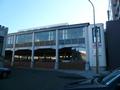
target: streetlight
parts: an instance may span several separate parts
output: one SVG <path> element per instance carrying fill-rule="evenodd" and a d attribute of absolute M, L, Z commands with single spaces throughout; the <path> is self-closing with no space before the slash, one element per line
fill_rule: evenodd
<path fill-rule="evenodd" d="M 92 0 L 88 0 L 92 6 L 93 8 L 93 17 L 94 29 L 96 40 L 95 47 L 96 45 L 96 73 L 99 74 L 99 53 L 98 40 L 98 32 L 95 22 L 95 8 L 92 2 L 90 1 Z"/>

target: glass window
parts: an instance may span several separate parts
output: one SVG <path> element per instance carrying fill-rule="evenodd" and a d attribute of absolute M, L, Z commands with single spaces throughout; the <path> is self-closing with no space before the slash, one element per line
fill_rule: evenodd
<path fill-rule="evenodd" d="M 85 28 L 81 27 L 79 28 L 72 28 L 63 30 L 59 30 L 59 40 L 72 39 L 76 39 L 80 38 L 84 36 L 84 30 L 83 29 Z"/>
<path fill-rule="evenodd" d="M 58 33 L 59 40 L 63 40 L 63 30 L 59 30 Z"/>
<path fill-rule="evenodd" d="M 72 28 L 63 30 L 59 30 L 59 40 L 70 39 L 77 39 L 83 37 L 84 37 L 84 32 L 83 27 L 79 27 L 81 28 Z"/>
<path fill-rule="evenodd" d="M 59 43 L 60 45 L 67 44 L 80 44 L 81 43 L 80 40 L 81 42 L 82 38 L 86 38 L 84 37 L 85 35 L 84 36 L 85 32 L 84 27 L 79 27 L 81 28 L 70 28 L 62 30 L 59 30 L 58 37 L 59 35 Z M 83 41 L 82 43 L 84 43 Z"/>
<path fill-rule="evenodd" d="M 16 38 L 16 43 L 21 43 L 32 42 L 32 34 L 20 34 L 22 35 L 17 35 Z"/>
<path fill-rule="evenodd" d="M 75 39 L 83 37 L 83 28 L 75 28 L 71 29 L 68 29 L 67 31 L 67 35 L 68 37 L 66 38 L 71 39 Z"/>
<path fill-rule="evenodd" d="M 49 34 L 49 40 L 55 40 L 56 38 L 56 32 L 54 31 L 50 31 Z"/>
<path fill-rule="evenodd" d="M 7 44 L 13 44 L 13 43 L 14 39 L 13 41 L 14 37 L 15 36 L 9 36 L 7 39 Z"/>
<path fill-rule="evenodd" d="M 35 33 L 35 42 L 44 41 L 46 41 L 55 40 L 56 36 L 56 35 L 55 31 L 52 31 L 48 32 L 39 32 Z"/>
<path fill-rule="evenodd" d="M 67 37 L 68 33 L 67 35 L 67 30 L 63 30 L 63 39 L 67 39 L 68 35 Z"/>

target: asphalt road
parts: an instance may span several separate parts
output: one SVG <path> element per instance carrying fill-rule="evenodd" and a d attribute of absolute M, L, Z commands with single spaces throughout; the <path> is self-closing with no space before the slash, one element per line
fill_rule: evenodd
<path fill-rule="evenodd" d="M 0 90 L 63 90 L 64 86 L 65 85 L 71 82 L 79 79 L 79 77 L 71 78 L 72 75 L 63 73 L 62 72 L 47 70 L 39 70 L 23 69 L 12 69 L 12 74 L 10 75 L 11 76 L 5 79 L 0 79 Z"/>

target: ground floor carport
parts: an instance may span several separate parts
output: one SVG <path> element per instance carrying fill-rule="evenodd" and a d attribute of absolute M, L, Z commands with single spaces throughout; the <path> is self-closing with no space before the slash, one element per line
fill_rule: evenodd
<path fill-rule="evenodd" d="M 52 48 L 40 48 L 35 50 L 34 51 L 34 61 L 35 62 L 31 62 L 31 58 L 32 50 L 26 49 L 16 50 L 14 55 L 14 59 L 13 66 L 16 67 L 26 67 L 30 68 L 31 64 L 32 63 L 33 63 L 33 68 L 41 68 L 54 69 L 55 67 L 56 55 L 55 51 L 56 53 L 56 50 Z M 75 69 L 84 70 L 85 68 L 85 60 L 83 60 L 82 55 L 81 53 L 75 50 L 70 47 L 65 47 L 67 48 L 63 48 L 59 49 L 59 57 L 58 68 L 61 69 Z M 9 50 L 6 50 L 6 59 L 7 59 L 12 62 L 12 54 L 13 52 Z"/>
<path fill-rule="evenodd" d="M 27 50 L 16 50 L 13 58 L 14 58 L 13 66 L 18 67 L 22 66 L 23 67 L 30 67 L 31 59 L 31 50 L 25 49 Z M 6 62 L 8 62 L 7 65 L 10 66 L 11 66 L 12 62 L 12 58 L 13 52 L 12 50 L 6 50 L 5 53 Z M 9 63 L 9 64 L 8 65 L 8 63 Z"/>

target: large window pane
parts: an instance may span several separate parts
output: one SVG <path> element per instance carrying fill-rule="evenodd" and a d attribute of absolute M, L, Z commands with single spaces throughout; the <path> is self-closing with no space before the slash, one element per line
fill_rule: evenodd
<path fill-rule="evenodd" d="M 16 44 L 25 43 L 33 42 L 32 41 L 32 34 L 20 34 L 22 35 L 17 35 L 16 38 Z"/>
<path fill-rule="evenodd" d="M 41 32 L 39 33 L 35 33 L 35 41 L 39 42 L 40 41 L 48 41 L 49 37 L 49 33 L 47 32 Z"/>
<path fill-rule="evenodd" d="M 13 40 L 14 42 L 13 38 L 14 39 L 13 37 L 15 36 L 9 36 L 7 39 L 7 44 L 13 44 Z"/>
<path fill-rule="evenodd" d="M 46 31 L 42 32 L 39 32 L 35 33 L 35 46 L 46 46 L 55 45 L 56 33 L 56 31 L 49 31 L 45 32 Z"/>
<path fill-rule="evenodd" d="M 85 28 L 81 27 L 79 28 L 73 28 L 61 30 L 59 30 L 59 40 L 70 39 L 77 39 L 83 37 L 84 37 L 84 30 L 83 29 Z"/>
<path fill-rule="evenodd" d="M 48 32 L 41 32 L 35 33 L 35 42 L 46 41 L 48 41 L 55 40 L 56 36 L 55 31 L 50 31 Z"/>
<path fill-rule="evenodd" d="M 61 30 L 59 30 L 59 35 L 58 33 L 59 39 L 59 43 L 60 45 L 67 44 L 85 44 L 78 41 L 80 41 L 80 40 L 85 38 L 84 32 L 85 34 L 84 27 L 79 27 L 81 28 L 72 28 Z"/>
<path fill-rule="evenodd" d="M 68 29 L 67 32 L 67 38 L 70 39 L 75 39 L 83 37 L 83 28 L 76 28 L 72 29 Z"/>

